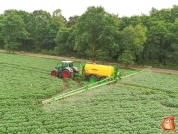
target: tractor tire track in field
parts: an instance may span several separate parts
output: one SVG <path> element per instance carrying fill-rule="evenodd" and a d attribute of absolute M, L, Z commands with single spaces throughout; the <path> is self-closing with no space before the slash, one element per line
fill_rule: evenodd
<path fill-rule="evenodd" d="M 77 87 L 80 88 L 81 86 L 81 84 L 79 80 L 75 80 Z"/>
<path fill-rule="evenodd" d="M 63 94 L 69 87 L 68 82 L 64 79 L 62 79 L 63 83 L 63 89 L 56 94 L 56 95 Z"/>
<path fill-rule="evenodd" d="M 69 87 L 68 82 L 64 79 L 62 79 L 63 83 L 63 87 L 62 90 L 58 91 L 57 93 L 52 96 L 47 97 L 46 99 L 48 99 L 54 96 L 60 95 L 64 93 Z"/>
<path fill-rule="evenodd" d="M 50 99 L 51 97 L 61 95 L 64 93 L 67 93 L 65 92 L 69 89 L 69 85 L 66 79 L 63 78 L 62 80 L 63 82 L 63 89 L 58 92 L 55 94 L 51 96 L 46 97 L 44 100 Z M 79 89 L 81 86 L 81 84 L 79 80 L 74 80 L 74 81 L 76 84 Z M 75 90 L 75 89 L 74 88 L 74 90 Z"/>
<path fill-rule="evenodd" d="M 62 95 L 68 88 L 69 87 L 67 81 L 64 79 L 62 79 L 63 83 L 63 89 L 59 91 L 55 94 L 54 95 L 45 97 L 44 100 L 47 100 L 53 97 L 60 95 Z"/>
<path fill-rule="evenodd" d="M 66 79 L 63 78 L 62 80 L 63 82 L 63 89 L 59 91 L 59 92 L 55 94 L 55 96 L 58 95 L 65 93 L 69 88 L 69 85 Z M 80 82 L 78 80 L 74 80 L 74 81 L 76 84 L 79 89 L 81 86 Z"/>

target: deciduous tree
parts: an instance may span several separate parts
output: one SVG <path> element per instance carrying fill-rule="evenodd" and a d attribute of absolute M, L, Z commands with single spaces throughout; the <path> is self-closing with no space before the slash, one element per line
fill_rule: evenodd
<path fill-rule="evenodd" d="M 134 27 L 131 25 L 125 28 L 124 29 L 122 32 L 122 46 L 121 46 L 123 50 L 124 53 L 132 52 L 132 58 L 133 56 L 135 60 L 137 56 L 142 52 L 144 48 L 144 44 L 146 41 L 146 31 L 147 31 L 146 27 L 138 24 Z M 125 54 L 123 54 L 122 57 L 127 55 Z M 130 51 L 125 51 L 128 50 Z"/>
<path fill-rule="evenodd" d="M 17 14 L 14 12 L 10 12 L 9 14 L 3 17 L 2 22 L 2 27 L 1 25 L 2 31 L 2 37 L 4 41 L 5 45 L 5 50 L 6 48 L 9 52 L 13 51 L 13 52 L 18 49 L 20 45 L 22 45 L 21 39 L 22 40 L 24 40 L 28 38 L 29 33 L 26 31 L 25 26 L 25 25 L 22 18 Z"/>
<path fill-rule="evenodd" d="M 108 51 L 112 52 L 110 51 L 116 52 L 114 51 L 118 49 L 118 37 L 119 33 L 118 28 L 119 23 L 117 17 L 106 12 L 105 11 L 103 7 L 89 7 L 85 13 L 78 19 L 75 28 L 75 49 L 79 51 L 83 51 L 85 52 L 87 57 L 89 57 L 94 61 L 96 58 L 96 53 L 98 49 L 105 48 L 101 50 Z"/>

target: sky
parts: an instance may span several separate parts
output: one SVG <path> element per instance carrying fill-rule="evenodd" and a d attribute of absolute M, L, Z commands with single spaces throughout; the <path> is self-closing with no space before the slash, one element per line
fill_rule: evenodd
<path fill-rule="evenodd" d="M 87 9 L 87 7 L 92 6 L 100 6 L 104 7 L 105 11 L 109 12 L 110 13 L 117 14 L 120 16 L 118 17 L 126 16 L 131 17 L 129 16 L 135 15 L 148 14 L 152 7 L 153 7 L 160 10 L 160 9 L 167 8 L 172 8 L 173 5 L 178 5 L 178 0 L 0 0 L 0 14 L 3 14 L 4 11 L 8 9 L 12 9 L 23 10 L 28 12 L 32 12 L 35 10 L 39 10 L 41 9 L 46 11 L 52 14 L 52 12 L 56 9 L 61 9 L 62 13 L 63 16 L 67 19 L 71 16 L 78 15 L 82 15 Z"/>

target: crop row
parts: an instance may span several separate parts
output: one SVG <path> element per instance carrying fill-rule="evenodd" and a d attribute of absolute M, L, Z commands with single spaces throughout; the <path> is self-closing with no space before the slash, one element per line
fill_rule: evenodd
<path fill-rule="evenodd" d="M 4 53 L 0 53 L 0 64 L 3 64 L 7 66 L 9 65 L 10 66 L 16 66 L 21 68 L 24 67 L 22 68 L 33 69 L 38 69 L 39 72 L 40 70 L 40 69 L 44 71 L 48 71 L 54 69 L 54 68 L 57 64 L 58 63 L 60 64 L 61 61 L 56 59 L 47 59 L 43 58 L 33 57 L 18 55 L 12 55 Z M 78 67 L 81 65 L 77 62 L 75 62 L 74 65 Z"/>
<path fill-rule="evenodd" d="M 2 114 L 2 119 L 0 127 L 0 132 L 5 132 L 14 133 L 18 131 L 20 133 L 33 133 L 31 132 L 38 133 L 42 132 L 45 133 L 90 133 L 116 133 L 120 132 L 125 133 L 158 133 L 161 131 L 159 124 L 164 116 L 168 114 L 173 114 L 178 117 L 178 114 L 176 113 L 177 109 L 170 108 L 168 112 L 168 108 L 161 105 L 160 101 L 164 99 L 165 96 L 160 96 L 159 100 L 150 94 L 151 95 L 146 95 L 141 91 L 125 87 L 107 86 L 105 87 L 99 88 L 96 90 L 92 90 L 89 92 L 85 92 L 75 96 L 69 98 L 44 107 L 44 109 L 40 106 L 33 110 L 30 108 L 30 104 L 26 103 L 26 106 L 20 108 L 16 105 L 11 109 Z M 16 101 L 20 103 L 22 101 L 18 100 Z M 41 127 L 41 130 L 37 129 Z M 3 113 L 3 108 L 1 110 Z M 164 113 L 161 111 L 165 111 Z M 112 94 L 115 93 L 115 95 Z"/>
<path fill-rule="evenodd" d="M 51 96 L 61 91 L 64 87 L 63 80 L 52 77 L 46 72 L 51 69 L 56 61 L 52 60 L 30 57 L 14 55 L 2 54 L 0 53 L 1 62 L 0 67 L 1 68 L 0 87 L 1 94 L 0 95 L 0 133 L 17 134 L 35 133 L 36 134 L 56 134 L 61 133 L 65 134 L 75 133 L 79 134 L 88 133 L 107 133 L 116 134 L 120 133 L 124 134 L 131 133 L 135 134 L 152 133 L 160 133 L 161 131 L 160 124 L 164 116 L 171 115 L 178 117 L 178 112 L 177 114 L 178 107 L 174 104 L 178 103 L 178 99 L 176 96 L 173 98 L 165 94 L 161 94 L 158 92 L 151 92 L 157 87 L 161 92 L 166 89 L 156 84 L 152 87 L 148 79 L 153 83 L 159 83 L 160 80 L 166 81 L 175 82 L 177 78 L 173 76 L 165 75 L 158 75 L 150 72 L 141 74 L 124 79 L 118 84 L 109 86 L 105 86 L 78 94 L 62 100 L 43 106 L 40 102 L 45 98 Z M 71 80 L 65 80 L 68 84 L 68 91 L 75 89 L 77 86 L 75 82 Z M 177 89 L 171 85 L 169 91 L 175 90 Z M 83 85 L 88 84 L 82 80 L 81 84 Z M 154 77 L 156 82 L 153 81 Z M 163 80 L 165 79 L 171 79 L 169 80 Z"/>
<path fill-rule="evenodd" d="M 167 74 L 155 73 L 147 71 L 148 72 L 144 72 L 137 75 L 135 75 L 131 77 L 126 78 L 120 81 L 123 83 L 137 86 L 144 87 L 145 87 L 158 90 L 167 92 L 168 93 L 177 93 L 178 89 L 178 75 L 171 75 Z"/>
<path fill-rule="evenodd" d="M 20 113 L 20 116 L 17 111 L 13 114 L 11 114 L 7 112 L 4 117 L 5 122 L 9 127 L 13 126 L 15 130 L 16 125 L 14 124 L 18 124 L 22 126 L 24 126 L 20 129 L 22 129 L 26 126 L 30 127 L 37 126 L 41 127 L 42 126 L 47 129 L 53 129 L 57 127 L 56 129 L 61 132 L 67 131 L 65 127 L 72 128 L 68 131 L 69 133 L 72 129 L 74 131 L 76 126 L 82 124 L 82 126 L 78 128 L 82 129 L 82 130 L 78 130 L 79 132 L 83 130 L 84 125 L 88 131 L 91 132 L 92 130 L 92 126 L 98 131 L 103 126 L 108 127 L 109 123 L 114 130 L 114 124 L 116 124 L 116 129 L 120 128 L 120 130 L 125 131 L 122 129 L 128 129 L 129 125 L 134 125 L 138 126 L 138 125 L 142 126 L 142 123 L 146 122 L 145 121 L 145 120 L 150 121 L 152 120 L 147 119 L 149 114 L 153 118 L 158 118 L 157 116 L 161 114 L 163 117 L 162 113 L 162 109 L 158 110 L 155 109 L 157 109 L 157 105 L 155 105 L 154 112 L 154 113 L 151 112 L 148 114 L 143 114 L 142 112 L 144 111 L 148 111 L 150 107 L 150 105 L 146 108 L 145 109 L 143 105 L 139 105 L 137 104 L 134 108 L 133 106 L 134 104 L 131 105 L 129 101 L 126 102 L 116 106 L 116 100 L 112 100 L 109 98 L 110 101 L 114 103 L 111 107 L 110 104 L 106 103 L 108 99 L 104 100 L 101 104 L 102 105 L 95 106 L 101 96 L 98 99 L 98 97 L 93 100 L 90 98 L 92 102 L 93 103 L 85 104 L 88 102 L 82 103 L 77 102 L 77 104 L 72 107 L 71 106 L 67 106 L 67 108 L 61 107 L 61 111 L 58 108 L 59 112 L 55 111 L 50 115 L 45 113 L 38 110 L 35 111 L 35 113 L 29 110 Z M 126 97 L 117 96 L 121 99 L 125 98 Z M 139 110 L 141 113 L 141 119 L 139 116 Z M 128 104 L 126 108 L 125 103 Z M 27 111 L 28 115 L 24 113 Z M 83 96 L 87 98 L 89 96 Z M 85 105 L 88 108 L 84 108 Z M 55 130 L 51 130 L 52 133 Z M 150 125 L 152 122 L 149 124 L 149 122 L 147 123 Z M 37 113 L 41 113 L 42 114 L 37 114 Z M 152 114 L 154 114 L 155 113 L 154 117 Z M 97 126 L 96 128 L 93 126 Z M 140 107 L 137 109 L 135 108 Z M 119 123 L 124 122 L 121 124 Z M 24 118 L 19 118 L 22 117 Z M 53 124 L 55 125 L 50 125 Z"/>

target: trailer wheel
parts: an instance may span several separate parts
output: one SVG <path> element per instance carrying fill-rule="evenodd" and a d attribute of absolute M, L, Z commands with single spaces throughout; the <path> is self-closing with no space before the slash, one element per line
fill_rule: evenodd
<path fill-rule="evenodd" d="M 56 77 L 58 76 L 58 71 L 57 70 L 53 70 L 52 72 L 51 70 L 51 76 Z"/>
<path fill-rule="evenodd" d="M 64 70 L 62 73 L 63 78 L 70 78 L 70 72 L 68 70 Z"/>
<path fill-rule="evenodd" d="M 92 84 L 93 83 L 97 81 L 98 81 L 97 77 L 93 75 L 92 74 L 89 78 L 89 80 Z"/>

